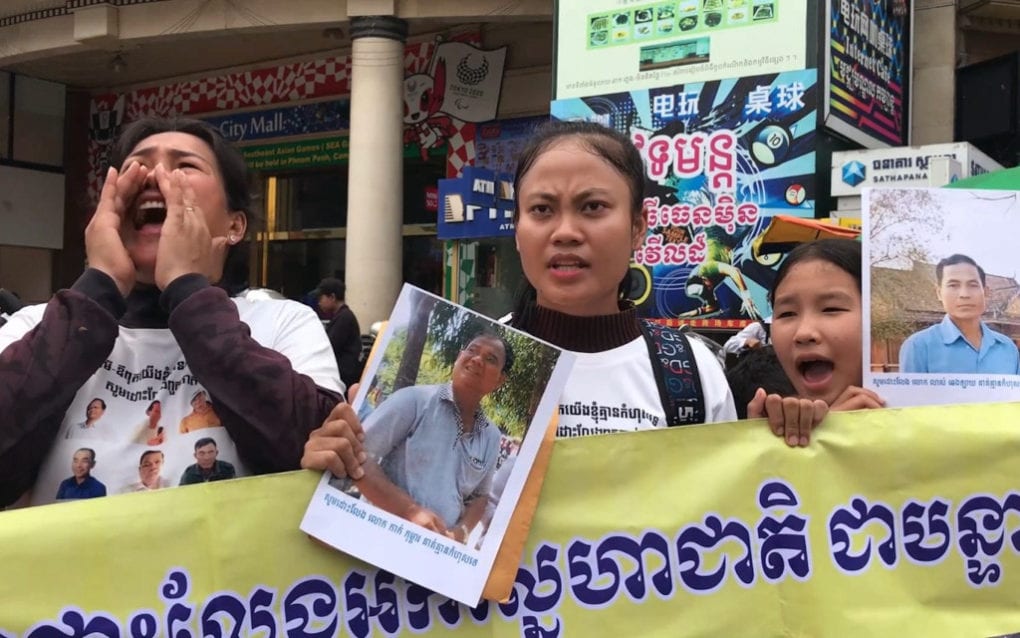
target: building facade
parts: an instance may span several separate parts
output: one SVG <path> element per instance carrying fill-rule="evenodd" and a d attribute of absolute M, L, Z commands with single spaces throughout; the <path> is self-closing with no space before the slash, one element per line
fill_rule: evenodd
<path fill-rule="evenodd" d="M 43 300 L 55 289 L 72 283 L 84 264 L 83 230 L 91 213 L 108 145 L 120 124 L 143 115 L 182 115 L 209 120 L 243 149 L 252 167 L 261 223 L 250 234 L 250 281 L 301 299 L 321 277 L 339 275 L 347 279 L 350 303 L 365 325 L 386 316 L 403 280 L 498 314 L 509 305 L 510 290 L 521 277 L 510 238 L 446 243 L 435 238 L 436 182 L 470 163 L 505 169 L 518 145 L 501 131 L 521 131 L 548 116 L 553 82 L 553 0 L 292 0 L 288 2 L 205 0 L 10 0 L 0 7 L 0 271 L 0 286 L 17 290 L 28 300 Z M 943 3 L 910 2 L 914 17 L 913 87 L 911 137 L 913 144 L 953 141 L 955 68 L 1016 49 L 1020 10 L 1009 2 Z M 503 51 L 494 108 L 488 119 L 460 112 L 435 94 L 440 59 L 451 77 L 461 70 L 470 82 Z M 444 44 L 469 46 L 461 57 L 438 56 Z"/>

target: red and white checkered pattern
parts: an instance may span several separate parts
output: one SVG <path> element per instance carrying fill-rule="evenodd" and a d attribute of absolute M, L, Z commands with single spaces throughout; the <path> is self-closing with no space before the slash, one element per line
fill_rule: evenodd
<path fill-rule="evenodd" d="M 454 178 L 459 176 L 464 166 L 472 165 L 476 156 L 475 145 L 475 135 L 476 127 L 474 123 L 462 122 L 458 120 L 453 120 L 453 124 L 457 128 L 457 132 L 447 139 L 447 168 L 446 173 L 448 178 Z"/>
<path fill-rule="evenodd" d="M 182 82 L 139 89 L 126 93 L 124 121 L 128 122 L 143 116 L 194 115 L 300 101 L 323 97 L 350 95 L 350 55 L 289 64 L 255 70 L 230 73 Z M 474 160 L 474 125 L 456 122 L 459 132 L 449 140 L 448 171 L 457 171 Z M 427 72 L 436 42 L 423 42 L 406 46 L 404 59 L 406 75 Z M 92 136 L 89 151 L 90 172 L 88 190 L 93 202 L 97 199 L 102 177 L 101 171 L 105 153 L 102 145 Z M 118 94 L 93 96 L 92 105 L 94 111 L 112 109 Z M 457 39 L 474 44 L 480 43 L 480 34 L 472 33 Z"/>

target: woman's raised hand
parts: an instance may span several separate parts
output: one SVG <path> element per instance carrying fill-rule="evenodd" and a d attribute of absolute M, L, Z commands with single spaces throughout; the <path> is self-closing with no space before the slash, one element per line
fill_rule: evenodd
<path fill-rule="evenodd" d="M 157 253 L 155 268 L 155 283 L 162 290 L 180 276 L 195 273 L 203 275 L 215 283 L 221 278 L 228 245 L 227 237 L 212 237 L 202 210 L 197 207 L 195 194 L 189 183 L 186 175 L 179 169 L 169 172 L 159 163 L 154 170 L 155 178 L 166 203 L 166 219 L 163 225 Z"/>
<path fill-rule="evenodd" d="M 148 169 L 136 162 L 132 162 L 122 174 L 114 167 L 109 167 L 100 195 L 99 204 L 85 231 L 85 248 L 89 266 L 111 277 L 122 295 L 127 296 L 135 283 L 136 267 L 123 242 L 121 230 L 124 225 L 133 224 L 128 208 L 140 191 L 148 175 Z"/>

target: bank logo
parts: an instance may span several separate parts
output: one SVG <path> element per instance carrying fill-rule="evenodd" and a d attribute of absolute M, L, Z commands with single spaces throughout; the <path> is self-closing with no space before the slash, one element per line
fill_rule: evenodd
<path fill-rule="evenodd" d="M 851 161 L 844 164 L 842 168 L 842 181 L 852 187 L 856 187 L 866 179 L 866 169 L 863 163 L 856 161 Z"/>

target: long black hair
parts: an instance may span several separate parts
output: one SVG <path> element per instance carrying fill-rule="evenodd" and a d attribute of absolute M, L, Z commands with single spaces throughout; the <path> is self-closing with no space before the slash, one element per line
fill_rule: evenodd
<path fill-rule="evenodd" d="M 179 132 L 194 136 L 207 144 L 213 152 L 222 179 L 228 210 L 244 212 L 250 228 L 255 221 L 253 210 L 247 165 L 241 153 L 223 137 L 219 130 L 204 121 L 185 118 L 164 118 L 147 116 L 134 121 L 123 129 L 114 143 L 109 154 L 109 164 L 120 170 L 125 160 L 142 140 L 157 134 L 169 132 Z M 217 283 L 233 296 L 248 287 L 248 247 L 246 241 L 228 246 L 221 281 Z"/>
<path fill-rule="evenodd" d="M 645 170 L 640 153 L 625 134 L 593 122 L 575 120 L 559 121 L 553 120 L 539 127 L 524 148 L 519 158 L 514 180 L 515 200 L 513 219 L 515 226 L 519 220 L 521 212 L 520 200 L 521 182 L 541 155 L 558 142 L 568 139 L 579 142 L 585 149 L 603 159 L 616 169 L 628 184 L 630 191 L 630 212 L 634 225 L 640 224 L 642 214 L 645 188 Z M 532 284 L 525 279 L 518 292 L 514 307 L 512 325 L 523 326 L 528 324 L 530 315 L 537 298 L 537 292 Z M 619 297 L 625 300 L 630 290 L 630 277 L 629 269 L 619 284 Z"/>

